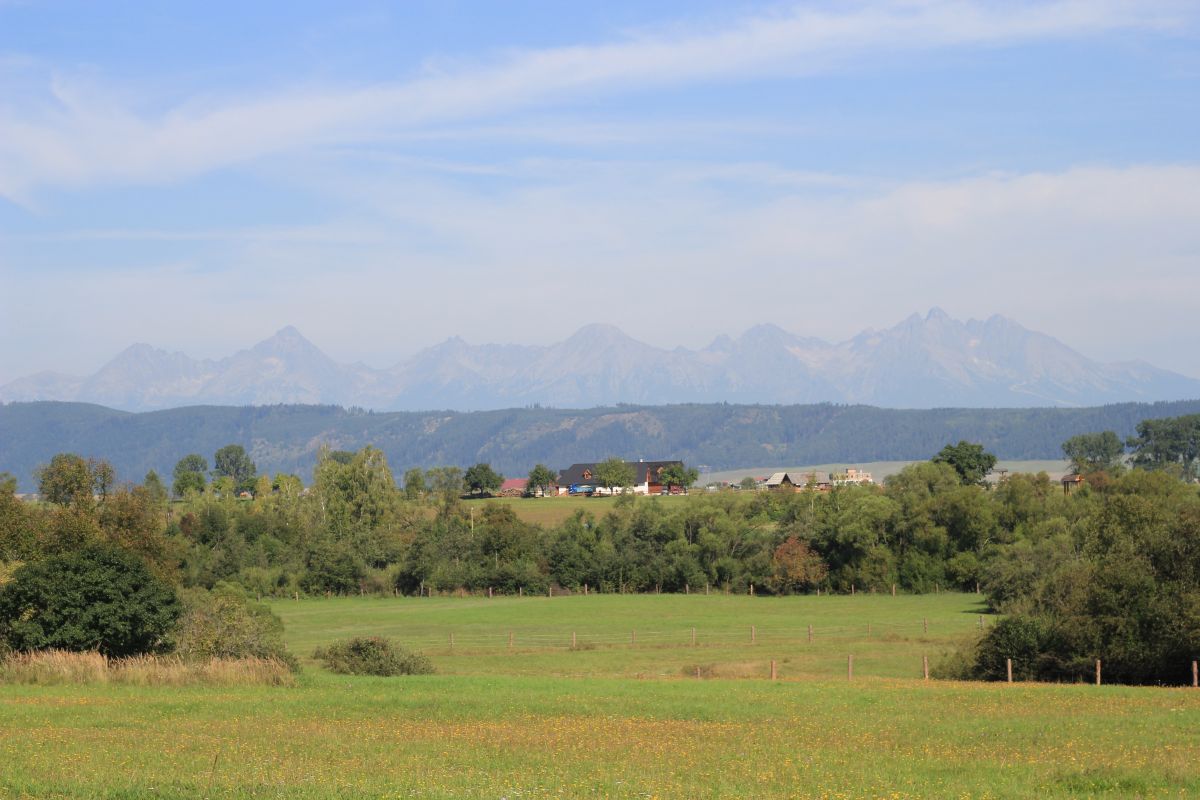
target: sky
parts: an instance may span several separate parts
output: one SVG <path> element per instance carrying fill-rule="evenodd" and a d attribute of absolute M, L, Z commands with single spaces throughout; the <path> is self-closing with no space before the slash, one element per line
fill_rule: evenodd
<path fill-rule="evenodd" d="M 607 322 L 653 345 L 696 347 L 767 321 L 799 334 L 837 341 L 938 306 L 961 319 L 1003 314 L 1102 360 L 1141 359 L 1200 378 L 1200 1 L 1136 0 L 795 2 L 535 1 L 172 3 L 0 0 L 0 355 L 0 384 L 43 369 L 87 375 L 134 341 L 208 358 L 227 355 L 292 324 L 336 359 L 385 367 L 453 335 L 475 342 L 549 343 L 590 322 Z"/>

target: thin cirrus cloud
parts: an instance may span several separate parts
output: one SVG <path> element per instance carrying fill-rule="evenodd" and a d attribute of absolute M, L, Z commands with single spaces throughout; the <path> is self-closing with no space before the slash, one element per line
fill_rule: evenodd
<path fill-rule="evenodd" d="M 151 183 L 174 181 L 277 153 L 325 145 L 342 145 L 408 133 L 430 124 L 476 121 L 504 111 L 529 108 L 584 93 L 627 92 L 715 79 L 818 73 L 882 53 L 1092 35 L 1127 29 L 1173 29 L 1191 23 L 1188 7 L 1173 1 L 1063 0 L 1047 3 L 939 2 L 935 0 L 897 0 L 888 3 L 798 9 L 741 19 L 720 30 L 673 29 L 634 33 L 616 41 L 500 53 L 482 62 L 429 62 L 418 76 L 390 83 L 332 88 L 288 88 L 226 99 L 186 98 L 159 112 L 138 111 L 138 104 L 93 82 L 56 76 L 38 100 L 0 106 L 0 194 L 19 201 L 43 187 L 68 187 L 112 182 Z"/>

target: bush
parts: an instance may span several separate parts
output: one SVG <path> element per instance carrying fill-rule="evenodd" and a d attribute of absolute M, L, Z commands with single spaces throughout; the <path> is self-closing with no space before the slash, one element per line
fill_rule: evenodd
<path fill-rule="evenodd" d="M 1012 659 L 1015 680 L 1033 680 L 1044 674 L 1045 651 L 1049 648 L 1047 624 L 1037 618 L 1022 616 L 1015 616 L 1001 620 L 982 638 L 976 651 L 975 676 L 985 680 L 1001 681 L 1006 679 L 1007 669 L 1007 659 Z"/>
<path fill-rule="evenodd" d="M 298 671 L 298 661 L 287 649 L 283 641 L 283 623 L 266 605 L 250 601 L 237 588 L 219 584 L 213 591 L 194 591 L 185 596 L 186 611 L 180 621 L 176 639 L 176 651 L 183 659 L 191 660 L 257 658 L 280 661 Z"/>
<path fill-rule="evenodd" d="M 97 651 L 106 656 L 121 657 L 170 649 L 169 636 L 182 610 L 174 589 L 152 574 L 139 557 L 109 545 L 91 544 L 79 550 L 23 565 L 14 572 L 11 581 L 0 588 L 0 639 L 16 652 L 55 649 L 74 651 Z"/>
<path fill-rule="evenodd" d="M 423 655 L 413 652 L 383 637 L 358 637 L 340 641 L 314 651 L 314 658 L 325 662 L 325 666 L 333 672 L 341 674 L 386 676 L 431 674 L 435 671 L 429 659 Z"/>

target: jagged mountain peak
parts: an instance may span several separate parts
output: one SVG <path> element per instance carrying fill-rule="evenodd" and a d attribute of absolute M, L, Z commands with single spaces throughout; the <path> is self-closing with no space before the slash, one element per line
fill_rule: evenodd
<path fill-rule="evenodd" d="M 42 374 L 0 386 L 0 400 L 84 400 L 132 411 L 195 404 L 327 403 L 389 410 L 502 408 L 533 404 L 587 407 L 630 401 L 650 404 L 719 401 L 780 403 L 814 402 L 863 403 L 897 407 L 1091 405 L 1129 400 L 1168 400 L 1200 397 L 1200 381 L 1140 363 L 1102 364 L 1085 357 L 1053 337 L 1029 330 L 1002 315 L 959 321 L 936 306 L 882 330 L 869 329 L 839 344 L 799 336 L 771 323 L 752 326 L 735 339 L 719 335 L 705 349 L 659 348 L 635 339 L 613 324 L 589 323 L 559 342 L 531 345 L 470 344 L 456 335 L 387 370 L 336 363 L 290 324 L 254 346 L 219 361 L 199 361 L 141 343 L 130 346 L 88 379 Z"/>

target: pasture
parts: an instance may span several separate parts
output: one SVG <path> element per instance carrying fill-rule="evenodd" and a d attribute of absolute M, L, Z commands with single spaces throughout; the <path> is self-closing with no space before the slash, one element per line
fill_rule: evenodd
<path fill-rule="evenodd" d="M 538 524 L 548 528 L 558 526 L 578 511 L 583 511 L 599 519 L 611 511 L 618 498 L 614 496 L 597 496 L 589 497 L 581 496 L 555 496 L 536 498 L 495 497 L 464 500 L 464 507 L 469 510 L 473 507 L 481 509 L 483 504 L 498 504 L 510 507 L 520 519 L 528 523 Z M 687 503 L 691 497 L 703 494 L 703 490 L 693 489 L 693 495 L 671 495 L 648 498 L 651 501 L 672 507 Z M 647 498 L 638 498 L 644 502 Z"/>
<path fill-rule="evenodd" d="M 1200 794 L 1200 690 L 1077 685 L 971 684 L 921 680 L 920 655 L 935 656 L 978 627 L 979 606 L 975 595 L 760 598 L 694 595 L 302 600 L 275 602 L 294 650 L 306 659 L 317 644 L 360 633 L 392 635 L 429 653 L 440 673 L 431 677 L 382 679 L 334 676 L 308 663 L 297 687 L 2 686 L 0 693 L 0 797 L 325 797 L 518 798 L 567 797 L 671 798 L 764 797 L 859 798 L 1188 797 Z M 849 654 L 856 655 L 853 681 L 844 671 Z M 779 681 L 768 680 L 769 661 L 777 661 Z"/>

